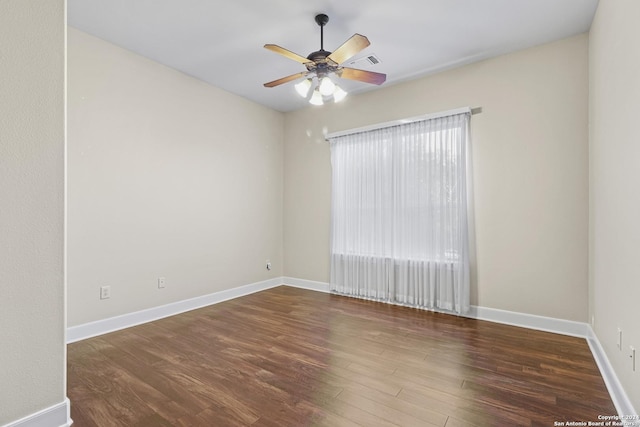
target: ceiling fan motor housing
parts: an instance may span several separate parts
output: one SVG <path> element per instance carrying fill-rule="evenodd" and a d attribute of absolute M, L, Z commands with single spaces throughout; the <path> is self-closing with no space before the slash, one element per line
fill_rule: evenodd
<path fill-rule="evenodd" d="M 321 63 L 325 63 L 327 62 L 326 58 L 333 52 L 326 51 L 321 49 L 321 50 L 310 53 L 307 58 L 312 61 Z"/>

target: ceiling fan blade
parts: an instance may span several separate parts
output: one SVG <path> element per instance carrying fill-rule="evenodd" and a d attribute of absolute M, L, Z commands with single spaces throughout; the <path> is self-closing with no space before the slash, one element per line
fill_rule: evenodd
<path fill-rule="evenodd" d="M 273 87 L 292 81 L 300 78 L 305 76 L 309 73 L 307 72 L 301 72 L 295 74 L 272 81 L 264 84 L 265 87 Z"/>
<path fill-rule="evenodd" d="M 342 78 L 354 80 L 379 85 L 385 82 L 386 78 L 386 74 L 378 73 L 364 70 L 342 67 L 341 71 L 339 75 Z"/>
<path fill-rule="evenodd" d="M 271 44 L 265 44 L 263 47 L 274 52 L 282 55 L 288 58 L 301 63 L 304 64 L 311 62 L 309 59 L 290 51 L 277 45 Z"/>
<path fill-rule="evenodd" d="M 370 45 L 369 40 L 364 36 L 359 34 L 355 34 L 327 57 L 329 59 L 337 64 L 340 64 L 352 57 L 359 52 Z"/>

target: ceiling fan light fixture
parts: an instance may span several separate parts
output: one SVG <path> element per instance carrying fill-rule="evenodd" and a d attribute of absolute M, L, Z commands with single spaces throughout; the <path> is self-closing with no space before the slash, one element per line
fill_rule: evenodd
<path fill-rule="evenodd" d="M 306 98 L 312 85 L 312 80 L 310 79 L 306 79 L 294 85 L 296 91 L 301 97 Z"/>
<path fill-rule="evenodd" d="M 324 104 L 323 99 L 323 97 L 318 87 L 313 92 L 313 93 L 309 101 L 312 105 L 322 105 Z"/>
<path fill-rule="evenodd" d="M 320 80 L 319 89 L 320 93 L 324 96 L 329 96 L 333 94 L 336 87 L 336 86 L 332 80 L 327 76 L 325 76 Z"/>
<path fill-rule="evenodd" d="M 346 97 L 348 93 L 344 90 L 338 86 L 336 84 L 333 94 L 333 98 L 335 103 L 341 102 Z"/>

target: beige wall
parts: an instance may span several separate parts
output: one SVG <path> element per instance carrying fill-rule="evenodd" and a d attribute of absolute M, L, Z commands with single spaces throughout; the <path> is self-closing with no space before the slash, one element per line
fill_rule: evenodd
<path fill-rule="evenodd" d="M 588 291 L 588 117 L 587 34 L 488 60 L 376 91 L 348 97 L 344 103 L 288 113 L 285 117 L 284 182 L 284 239 L 286 276 L 326 282 L 329 278 L 329 235 L 331 170 L 328 144 L 322 138 L 323 129 L 333 132 L 365 125 L 466 106 L 483 108 L 483 112 L 472 119 L 477 251 L 477 274 L 472 285 L 472 304 L 494 308 L 578 321 L 587 321 Z"/>
<path fill-rule="evenodd" d="M 640 300 L 640 271 L 638 267 L 638 245 L 640 241 L 640 198 L 638 188 L 640 181 L 640 132 L 638 125 L 640 94 L 640 58 L 638 54 L 640 2 L 633 0 L 600 1 L 590 34 L 589 69 L 590 77 L 590 312 L 595 318 L 595 332 L 636 410 L 640 410 L 640 310 L 637 305 Z M 632 372 L 629 354 L 629 344 L 638 349 L 636 371 Z M 617 328 L 623 329 L 623 349 L 617 349 Z"/>
<path fill-rule="evenodd" d="M 62 402 L 65 398 L 65 318 L 63 265 L 64 183 L 64 37 L 65 21 L 63 0 L 0 0 L 0 308 L 0 426 Z"/>
<path fill-rule="evenodd" d="M 68 222 L 68 275 L 69 297 L 68 321 L 71 326 L 277 277 L 282 275 L 282 165 L 283 115 L 216 88 L 79 31 L 70 27 L 68 38 Z M 112 296 L 107 300 L 99 300 L 99 287 L 110 284 Z M 166 277 L 166 289 L 158 290 L 157 277 Z M 268 258 L 274 265 L 270 273 L 264 266 Z"/>

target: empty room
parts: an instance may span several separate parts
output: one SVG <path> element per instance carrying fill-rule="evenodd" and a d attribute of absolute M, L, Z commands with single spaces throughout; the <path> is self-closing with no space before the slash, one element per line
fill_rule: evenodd
<path fill-rule="evenodd" d="M 273 0 L 226 3 L 215 1 L 0 0 L 0 268 L 3 297 L 0 318 L 0 425 L 4 427 L 69 426 L 637 426 L 640 403 L 640 322 L 637 250 L 640 235 L 638 113 L 640 62 L 640 3 L 633 0 L 440 0 L 279 2 Z"/>

